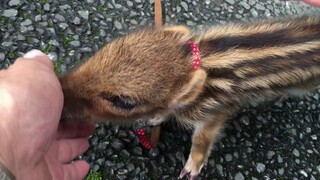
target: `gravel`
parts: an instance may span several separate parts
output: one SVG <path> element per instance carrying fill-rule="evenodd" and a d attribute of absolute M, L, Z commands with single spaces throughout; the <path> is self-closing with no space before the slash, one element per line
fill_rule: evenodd
<path fill-rule="evenodd" d="M 215 144 L 208 162 L 198 179 L 234 179 L 238 180 L 251 179 L 320 179 L 320 173 L 320 117 L 319 92 L 311 93 L 300 99 L 289 99 L 281 103 L 270 102 L 259 106 L 249 107 L 239 112 L 226 126 L 219 141 Z M 108 1 L 102 0 L 66 1 L 43 0 L 39 1 L 23 0 L 5 0 L 0 2 L 0 69 L 6 68 L 27 51 L 33 49 L 40 49 L 46 52 L 54 62 L 55 68 L 58 73 L 64 73 L 91 55 L 106 43 L 117 37 L 145 26 L 152 26 L 153 18 L 153 0 Z M 159 146 L 149 151 L 140 146 L 132 128 L 110 124 L 98 124 L 96 132 L 90 139 L 91 148 L 81 157 L 89 162 L 92 170 L 102 172 L 104 179 L 176 179 L 188 156 L 191 144 L 191 131 L 180 128 L 172 121 L 163 126 Z M 164 18 L 167 24 L 186 24 L 195 29 L 200 29 L 212 25 L 232 21 L 236 19 L 265 18 L 302 15 L 304 13 L 318 13 L 319 9 L 297 2 L 285 2 L 278 0 L 270 0 L 260 1 L 252 0 L 200 1 L 183 0 L 179 1 L 164 1 Z"/>

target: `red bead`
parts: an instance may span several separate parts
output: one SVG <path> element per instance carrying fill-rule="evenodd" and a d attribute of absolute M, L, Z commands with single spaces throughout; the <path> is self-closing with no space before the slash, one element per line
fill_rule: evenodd
<path fill-rule="evenodd" d="M 146 132 L 142 129 L 137 129 L 136 132 L 138 135 L 144 135 L 145 133 Z"/>
<path fill-rule="evenodd" d="M 196 70 L 200 67 L 200 52 L 198 47 L 197 44 L 192 41 L 189 41 L 188 43 L 192 50 L 192 52 L 195 57 L 195 59 L 193 61 L 193 69 Z"/>
<path fill-rule="evenodd" d="M 146 148 L 148 149 L 152 148 L 152 144 L 151 143 L 147 137 L 144 129 L 137 129 L 136 132 L 138 135 L 138 139 L 141 144 Z"/>

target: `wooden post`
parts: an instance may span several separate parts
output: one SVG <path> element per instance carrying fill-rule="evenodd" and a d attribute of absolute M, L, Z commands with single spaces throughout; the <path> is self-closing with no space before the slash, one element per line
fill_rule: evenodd
<path fill-rule="evenodd" d="M 162 11 L 161 0 L 155 0 L 154 5 L 154 16 L 155 28 L 161 28 L 163 24 L 162 19 Z M 151 135 L 150 140 L 153 147 L 157 146 L 160 137 L 161 125 L 156 126 L 152 127 Z"/>

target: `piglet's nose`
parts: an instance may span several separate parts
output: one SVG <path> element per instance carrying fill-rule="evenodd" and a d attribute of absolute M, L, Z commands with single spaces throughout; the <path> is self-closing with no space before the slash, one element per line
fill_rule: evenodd
<path fill-rule="evenodd" d="M 63 121 L 67 119 L 68 119 L 67 116 L 67 112 L 68 112 L 66 108 L 64 107 L 63 107 L 61 115 L 61 120 Z"/>

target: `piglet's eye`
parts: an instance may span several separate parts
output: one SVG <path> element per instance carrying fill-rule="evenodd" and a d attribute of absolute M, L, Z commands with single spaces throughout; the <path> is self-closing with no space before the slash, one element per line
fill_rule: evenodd
<path fill-rule="evenodd" d="M 136 107 L 136 103 L 129 98 L 131 97 L 125 96 L 112 96 L 106 95 L 104 92 L 103 94 L 102 92 L 101 97 L 104 99 L 112 103 L 112 105 L 116 107 L 117 108 L 129 111 Z"/>

